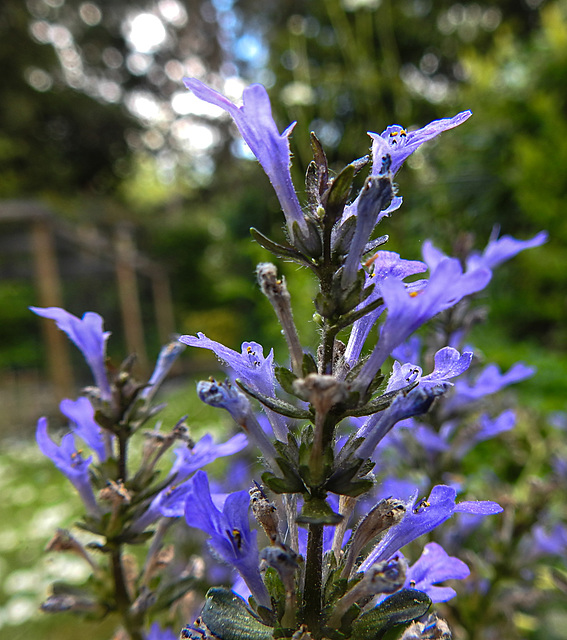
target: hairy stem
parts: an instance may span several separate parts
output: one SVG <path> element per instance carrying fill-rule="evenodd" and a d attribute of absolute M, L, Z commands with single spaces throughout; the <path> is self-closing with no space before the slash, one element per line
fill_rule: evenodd
<path fill-rule="evenodd" d="M 321 632 L 322 586 L 322 567 L 323 533 L 324 525 L 320 524 L 310 524 L 309 528 L 306 559 L 304 591 L 303 592 L 303 621 L 308 627 L 310 632 L 314 638 L 321 638 Z"/>
<path fill-rule="evenodd" d="M 143 640 L 143 634 L 139 621 L 134 620 L 130 612 L 131 599 L 127 589 L 123 566 L 122 565 L 122 551 L 119 545 L 111 553 L 111 561 L 114 586 L 115 602 L 117 610 L 121 617 L 125 629 L 129 636 L 130 640 Z"/>
<path fill-rule="evenodd" d="M 118 479 L 123 482 L 127 482 L 127 452 L 129 435 L 127 429 L 122 426 L 119 431 L 117 435 L 119 447 L 118 468 Z"/>

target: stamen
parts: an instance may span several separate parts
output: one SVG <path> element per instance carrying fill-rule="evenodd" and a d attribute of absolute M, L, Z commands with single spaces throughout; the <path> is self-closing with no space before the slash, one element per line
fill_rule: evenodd
<path fill-rule="evenodd" d="M 424 513 L 425 509 L 431 506 L 429 502 L 424 498 L 418 503 L 417 503 L 413 510 L 414 514 Z"/>
<path fill-rule="evenodd" d="M 232 531 L 232 537 L 235 542 L 238 549 L 240 550 L 242 545 L 242 535 L 239 529 L 234 528 Z"/>

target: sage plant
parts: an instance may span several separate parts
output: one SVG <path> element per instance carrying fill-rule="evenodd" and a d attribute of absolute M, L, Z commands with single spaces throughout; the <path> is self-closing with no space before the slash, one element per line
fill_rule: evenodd
<path fill-rule="evenodd" d="M 430 477 L 439 483 L 397 495 L 387 459 L 401 450 L 394 437 L 402 426 L 414 425 L 430 411 L 450 413 L 476 394 L 491 393 L 505 382 L 491 370 L 472 385 L 458 382 L 470 367 L 474 354 L 463 346 L 464 329 L 470 324 L 466 301 L 489 285 L 493 268 L 519 251 L 544 242 L 543 233 L 524 243 L 507 237 L 493 240 L 485 252 L 466 261 L 448 257 L 426 242 L 423 260 L 408 260 L 385 248 L 384 220 L 403 204 L 393 178 L 406 159 L 422 144 L 465 122 L 472 115 L 467 111 L 410 132 L 395 124 L 371 136 L 371 154 L 355 160 L 333 176 L 316 135 L 311 136 L 313 159 L 307 171 L 302 203 L 291 179 L 289 139 L 293 124 L 281 134 L 274 121 L 267 92 L 260 84 L 245 89 L 241 108 L 194 78 L 185 84 L 199 98 L 227 111 L 272 183 L 284 214 L 286 242 L 278 242 L 252 228 L 252 238 L 276 257 L 308 268 L 317 284 L 313 315 L 318 326 L 319 344 L 304 346 L 292 312 L 292 297 L 284 278 L 272 263 L 259 263 L 256 274 L 260 291 L 268 298 L 286 341 L 289 357 L 278 366 L 272 351 L 253 341 L 243 342 L 240 352 L 200 334 L 183 336 L 164 348 L 148 384 L 133 380 L 128 359 L 118 370 L 109 367 L 105 358 L 106 333 L 99 315 L 88 312 L 81 320 L 61 309 L 33 309 L 37 314 L 53 319 L 80 349 L 92 370 L 95 384 L 77 401 L 65 400 L 60 407 L 72 427 L 59 446 L 51 440 L 43 417 L 38 424 L 38 445 L 77 489 L 86 510 L 81 526 L 100 540 L 87 546 L 62 531 L 49 548 L 76 552 L 93 567 L 93 579 L 84 591 L 59 586 L 43 607 L 49 611 L 71 610 L 92 615 L 119 614 L 124 634 L 131 639 L 172 637 L 153 621 L 160 611 L 182 606 L 202 582 L 191 568 L 164 561 L 164 541 L 171 526 L 204 532 L 212 556 L 232 569 L 238 578 L 208 590 L 203 603 L 180 632 L 180 638 L 234 640 L 308 639 L 373 640 L 396 628 L 403 639 L 450 638 L 449 626 L 430 609 L 433 602 L 445 602 L 457 593 L 443 581 L 467 578 L 468 566 L 434 541 L 424 545 L 422 555 L 411 563 L 401 550 L 457 514 L 492 515 L 503 511 L 495 501 L 458 500 L 458 489 L 432 470 Z M 156 391 L 184 345 L 211 350 L 225 363 L 230 377 L 198 382 L 197 393 L 206 404 L 226 410 L 243 432 L 218 445 L 208 435 L 193 443 L 181 421 L 169 431 L 147 430 L 141 460 L 133 471 L 129 443 L 160 410 L 154 403 Z M 264 467 L 245 490 L 220 494 L 202 468 L 217 457 L 239 453 L 248 442 Z M 415 345 L 415 333 L 432 320 L 451 316 L 460 320 L 438 336 L 427 369 Z M 136 575 L 126 570 L 125 548 L 146 545 L 145 560 Z M 510 418 L 503 415 L 492 423 L 488 418 L 474 438 L 478 441 L 508 427 Z M 175 460 L 165 478 L 158 475 L 158 463 L 174 445 Z M 84 457 L 75 440 L 79 437 L 94 455 Z M 518 369 L 508 382 L 528 374 Z M 361 177 L 362 188 L 356 193 L 353 184 Z M 250 510 L 258 526 L 251 527 Z"/>

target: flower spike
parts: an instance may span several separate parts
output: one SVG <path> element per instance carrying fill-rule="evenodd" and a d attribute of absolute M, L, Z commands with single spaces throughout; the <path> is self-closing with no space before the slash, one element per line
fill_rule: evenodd
<path fill-rule="evenodd" d="M 392 160 L 391 171 L 396 174 L 406 159 L 424 143 L 436 137 L 441 133 L 460 125 L 471 116 L 472 112 L 467 110 L 451 118 L 436 120 L 417 130 L 409 132 L 399 125 L 391 125 L 379 135 L 375 133 L 367 132 L 373 141 L 372 148 L 373 160 L 373 174 L 377 175 L 381 167 L 382 157 L 387 154 L 391 155 Z"/>
<path fill-rule="evenodd" d="M 40 316 L 55 320 L 57 327 L 66 333 L 69 338 L 81 351 L 94 376 L 96 384 L 100 390 L 101 398 L 108 402 L 111 398 L 111 391 L 106 372 L 105 363 L 106 342 L 111 332 L 103 332 L 103 319 L 99 314 L 92 312 L 85 313 L 81 319 L 61 308 L 55 307 L 44 308 L 30 307 L 30 310 Z"/>
<path fill-rule="evenodd" d="M 293 226 L 295 222 L 302 231 L 306 231 L 306 223 L 291 179 L 289 138 L 295 123 L 293 123 L 280 134 L 272 116 L 271 105 L 266 89 L 261 84 L 252 84 L 243 91 L 243 105 L 238 107 L 224 96 L 194 78 L 185 78 L 184 83 L 196 96 L 204 101 L 222 108 L 230 114 L 244 139 L 258 160 L 274 187 L 284 214 L 289 232 L 293 235 Z"/>

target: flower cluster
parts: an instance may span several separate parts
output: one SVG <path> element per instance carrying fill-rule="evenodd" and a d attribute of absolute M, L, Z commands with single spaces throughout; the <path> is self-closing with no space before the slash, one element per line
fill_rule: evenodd
<path fill-rule="evenodd" d="M 99 315 L 89 312 L 81 320 L 60 309 L 32 309 L 55 322 L 82 351 L 93 372 L 96 385 L 85 398 L 61 403 L 61 410 L 71 423 L 59 446 L 50 439 L 44 417 L 38 422 L 38 446 L 74 484 L 86 507 L 85 527 L 106 540 L 101 546 L 115 582 L 104 605 L 120 613 L 130 638 L 143 638 L 143 625 L 158 603 L 178 603 L 196 584 L 187 567 L 177 568 L 160 581 L 155 579 L 166 528 L 180 520 L 206 535 L 211 556 L 235 570 L 231 589 L 211 587 L 196 618 L 181 631 L 181 638 L 337 639 L 381 637 L 392 625 L 407 625 L 409 637 L 445 637 L 446 623 L 428 612 L 431 604 L 455 597 L 455 589 L 438 583 L 468 577 L 468 565 L 433 541 L 412 564 L 404 557 L 408 545 L 460 513 L 480 518 L 502 512 L 501 506 L 490 500 L 457 500 L 458 486 L 433 471 L 408 491 L 402 490 L 395 456 L 408 456 L 407 434 L 442 468 L 438 455 L 451 449 L 457 457 L 479 442 L 514 426 L 514 414 L 483 415 L 474 434 L 460 433 L 458 416 L 481 398 L 533 373 L 520 363 L 504 374 L 491 365 L 470 379 L 474 353 L 463 342 L 470 320 L 468 300 L 488 285 L 494 268 L 520 251 L 544 243 L 545 233 L 526 241 L 493 237 L 482 254 L 473 254 L 463 261 L 447 256 L 426 241 L 422 260 L 408 260 L 382 248 L 388 236 L 377 236 L 378 225 L 403 204 L 393 180 L 406 159 L 422 144 L 468 120 L 468 111 L 409 132 L 396 124 L 371 135 L 372 155 L 353 162 L 332 178 L 321 143 L 312 135 L 314 157 L 306 176 L 307 201 L 301 204 L 291 180 L 289 139 L 294 124 L 279 134 L 264 87 L 255 84 L 245 90 L 241 108 L 194 78 L 185 84 L 198 97 L 227 111 L 272 183 L 284 213 L 287 242 L 276 242 L 254 229 L 253 238 L 276 256 L 309 268 L 319 284 L 314 302 L 321 342 L 310 350 L 301 344 L 286 283 L 273 264 L 261 263 L 256 271 L 259 287 L 272 305 L 289 350 L 289 365 L 275 366 L 274 352 L 251 340 L 236 351 L 201 334 L 183 336 L 165 348 L 147 385 L 136 384 L 126 367 L 111 376 L 105 366 L 106 338 Z M 193 443 L 181 421 L 170 432 L 148 431 L 139 468 L 132 474 L 127 459 L 128 442 L 154 414 L 152 398 L 183 345 L 208 349 L 227 365 L 228 379 L 200 381 L 196 391 L 203 402 L 226 410 L 243 432 L 218 445 L 208 435 Z M 264 468 L 249 489 L 226 493 L 201 468 L 217 458 L 239 452 L 247 442 L 254 446 Z M 149 553 L 137 580 L 128 580 L 121 551 L 125 545 L 140 544 L 153 535 Z M 414 334 L 423 327 L 448 315 L 457 320 L 425 350 Z M 175 460 L 165 478 L 159 478 L 157 463 L 174 444 Z M 370 165 L 360 192 L 352 194 L 354 177 Z M 263 549 L 259 549 L 258 532 L 250 527 L 250 509 L 262 531 Z M 75 440 L 79 437 L 93 454 L 85 458 Z M 154 625 L 146 637 L 159 638 L 160 628 Z M 81 595 L 81 602 L 97 600 L 91 593 Z M 95 565 L 84 547 L 80 552 Z"/>

